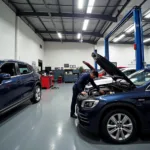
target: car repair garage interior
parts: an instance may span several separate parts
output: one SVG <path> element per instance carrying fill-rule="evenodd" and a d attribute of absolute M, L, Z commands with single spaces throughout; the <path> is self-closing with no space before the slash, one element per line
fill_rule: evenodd
<path fill-rule="evenodd" d="M 111 150 L 126 150 L 130 149 L 135 150 L 150 150 L 150 0 L 1 0 L 0 3 L 0 150 Z"/>

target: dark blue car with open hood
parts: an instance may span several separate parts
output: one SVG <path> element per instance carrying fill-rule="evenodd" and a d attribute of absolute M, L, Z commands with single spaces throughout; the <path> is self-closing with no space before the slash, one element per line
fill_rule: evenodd
<path fill-rule="evenodd" d="M 105 95 L 99 95 L 95 89 L 90 90 L 87 96 L 81 96 L 80 94 L 78 98 L 77 111 L 79 121 L 79 125 L 91 132 L 95 134 L 99 134 L 106 140 L 110 142 L 122 144 L 120 143 L 126 143 L 130 142 L 137 137 L 138 133 L 146 133 L 150 131 L 150 68 L 144 69 L 136 72 L 129 77 L 128 77 L 123 73 L 115 66 L 105 58 L 98 54 L 93 53 L 92 56 L 98 65 L 102 68 L 111 76 L 114 81 L 113 83 L 102 85 L 100 85 L 100 89 L 105 91 Z"/>

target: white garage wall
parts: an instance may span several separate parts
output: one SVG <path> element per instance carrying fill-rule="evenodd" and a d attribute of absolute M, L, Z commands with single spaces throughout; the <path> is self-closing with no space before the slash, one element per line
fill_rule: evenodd
<path fill-rule="evenodd" d="M 145 60 L 147 64 L 150 64 L 150 46 L 148 46 L 147 48 L 146 46 L 145 53 Z"/>
<path fill-rule="evenodd" d="M 52 68 L 57 67 L 63 67 L 64 63 L 68 63 L 71 65 L 76 64 L 74 65 L 80 66 L 84 66 L 82 63 L 83 60 L 87 61 L 93 65 L 94 65 L 94 62 L 91 56 L 91 53 L 94 51 L 94 46 L 89 44 L 83 43 L 61 43 L 49 42 L 45 42 L 45 57 L 44 55 L 45 65 L 48 66 L 52 66 Z M 110 61 L 115 62 L 117 62 L 118 66 L 126 66 L 135 67 L 135 50 L 133 49 L 133 45 L 125 45 L 119 44 L 121 45 L 115 44 L 110 44 L 110 48 L 109 46 L 110 52 Z M 103 43 L 99 43 L 99 44 L 95 46 L 96 50 L 97 48 L 98 53 L 104 56 L 104 45 Z M 145 49 L 145 59 L 147 63 L 149 61 L 150 51 L 146 46 Z"/>
<path fill-rule="evenodd" d="M 0 2 L 0 59 L 14 59 L 15 57 L 15 53 L 14 55 L 15 49 L 15 13 L 11 10 L 1 1 Z"/>
<path fill-rule="evenodd" d="M 94 46 L 89 44 L 81 43 L 57 43 L 45 42 L 45 44 L 20 18 L 18 18 L 17 23 L 17 28 L 15 28 L 15 24 L 16 16 L 14 12 L 6 5 L 1 1 L 0 2 L 0 55 L 0 59 L 15 59 L 15 50 L 17 50 L 17 59 L 27 62 L 31 64 L 33 60 L 37 63 L 39 58 L 40 59 L 45 63 L 45 66 L 60 67 L 64 65 L 64 63 L 68 63 L 71 65 L 84 66 L 82 62 L 83 60 L 87 61 L 93 65 L 94 63 L 93 59 L 91 58 L 91 54 L 94 50 Z M 116 45 L 110 44 L 110 60 L 118 63 L 118 66 L 127 66 L 132 63 L 134 59 L 135 61 L 135 52 L 133 49 L 133 45 Z M 150 64 L 150 47 L 146 47 L 145 50 L 145 61 Z M 104 55 L 104 45 L 103 43 L 99 43 L 96 47 L 96 48 L 101 55 Z M 17 36 L 15 39 L 15 31 L 17 31 Z M 43 49 L 40 49 L 40 43 L 43 47 Z M 45 46 L 45 53 L 44 50 L 44 44 Z M 15 45 L 16 42 L 16 47 Z"/>
<path fill-rule="evenodd" d="M 93 52 L 94 48 L 94 46 L 90 44 L 74 43 L 67 43 L 49 42 L 45 42 L 45 57 L 44 55 L 45 66 L 52 66 L 52 69 L 54 69 L 54 67 L 63 67 L 64 65 L 64 63 L 69 63 L 71 65 L 84 66 L 82 62 L 84 59 L 84 61 L 88 61 L 89 63 L 94 64 L 94 62 L 92 58 L 90 57 L 92 52 Z"/>
<path fill-rule="evenodd" d="M 18 17 L 18 22 L 17 39 L 17 59 L 22 61 L 29 62 L 27 63 L 32 64 L 32 61 L 35 61 L 36 63 L 37 66 L 38 64 L 38 59 L 39 59 L 43 60 L 44 54 L 44 44 L 43 40 L 38 37 L 23 21 L 19 18 Z M 42 45 L 42 49 L 40 48 L 40 44 Z"/>
<path fill-rule="evenodd" d="M 0 59 L 13 59 L 17 58 L 19 60 L 27 62 L 31 64 L 32 64 L 32 61 L 35 61 L 38 66 L 38 59 L 39 59 L 43 60 L 44 52 L 44 44 L 43 40 L 38 37 L 19 17 L 16 18 L 16 16 L 14 12 L 4 3 L 1 0 L 0 2 Z M 40 43 L 43 47 L 43 49 L 40 48 Z M 14 52 L 17 51 L 17 54 Z M 17 18 L 17 22 L 16 20 Z"/>

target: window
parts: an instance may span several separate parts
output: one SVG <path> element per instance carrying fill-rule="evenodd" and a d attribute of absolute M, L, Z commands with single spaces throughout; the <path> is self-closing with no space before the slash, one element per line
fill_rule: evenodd
<path fill-rule="evenodd" d="M 0 73 L 10 74 L 12 76 L 18 75 L 16 73 L 15 63 L 6 63 L 3 65 L 2 66 L 0 70 Z"/>
<path fill-rule="evenodd" d="M 146 91 L 150 91 L 150 84 L 146 89 Z"/>
<path fill-rule="evenodd" d="M 139 70 L 141 71 L 138 71 L 132 75 L 131 74 L 130 79 L 135 85 L 139 86 L 137 85 L 141 86 L 139 85 L 144 85 L 146 83 L 150 81 L 150 72 L 148 72 L 144 70 Z"/>
<path fill-rule="evenodd" d="M 131 70 L 130 73 L 131 74 L 135 73 L 137 71 L 135 70 Z"/>
<path fill-rule="evenodd" d="M 5 61 L 0 61 L 0 67 L 4 62 Z"/>
<path fill-rule="evenodd" d="M 33 72 L 34 70 L 32 66 L 28 65 L 29 73 Z"/>
<path fill-rule="evenodd" d="M 22 74 L 27 74 L 31 72 L 31 71 L 26 64 L 18 64 L 19 70 L 21 75 Z"/>
<path fill-rule="evenodd" d="M 127 76 L 128 76 L 134 73 L 136 71 L 134 70 L 128 70 L 126 71 L 126 70 L 122 72 Z"/>

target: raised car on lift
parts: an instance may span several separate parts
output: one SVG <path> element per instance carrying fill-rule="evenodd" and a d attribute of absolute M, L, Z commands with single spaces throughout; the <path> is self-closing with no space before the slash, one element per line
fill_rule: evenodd
<path fill-rule="evenodd" d="M 77 110 L 78 117 L 79 121 L 79 125 L 92 133 L 99 134 L 107 141 L 121 144 L 130 142 L 137 137 L 138 133 L 146 133 L 150 131 L 150 69 L 145 69 L 135 72 L 130 78 L 130 79 L 115 66 L 105 58 L 98 54 L 93 53 L 92 56 L 98 65 L 100 65 L 112 78 L 115 82 L 106 85 L 100 88 L 105 91 L 106 95 L 99 95 L 94 89 L 86 96 L 78 97 Z"/>

